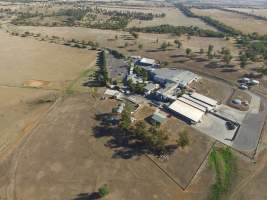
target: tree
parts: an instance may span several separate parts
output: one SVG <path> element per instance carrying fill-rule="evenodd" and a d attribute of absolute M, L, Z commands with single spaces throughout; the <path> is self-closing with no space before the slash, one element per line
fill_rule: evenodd
<path fill-rule="evenodd" d="M 121 121 L 119 126 L 125 131 L 127 131 L 129 128 L 131 124 L 131 115 L 130 110 L 128 106 L 125 106 L 125 107 L 121 115 Z"/>
<path fill-rule="evenodd" d="M 177 141 L 177 145 L 183 148 L 188 145 L 189 145 L 189 140 L 188 135 L 186 131 L 182 131 L 184 132 L 180 133 L 179 138 Z"/>
<path fill-rule="evenodd" d="M 101 198 L 105 197 L 106 196 L 110 193 L 110 191 L 107 185 L 106 184 L 102 186 L 98 189 L 98 193 Z"/>
<path fill-rule="evenodd" d="M 186 51 L 186 55 L 189 56 L 192 52 L 193 51 L 189 48 L 187 48 Z"/>
<path fill-rule="evenodd" d="M 160 48 L 164 51 L 167 49 L 168 45 L 166 42 L 164 42 L 162 43 Z"/>
<path fill-rule="evenodd" d="M 134 32 L 133 31 L 132 35 L 136 40 L 139 36 L 138 33 Z"/>
<path fill-rule="evenodd" d="M 140 50 L 143 49 L 143 45 L 141 44 L 139 44 L 138 47 Z"/>
<path fill-rule="evenodd" d="M 146 138 L 146 142 L 150 149 L 153 151 L 161 154 L 166 152 L 166 143 L 168 139 L 168 137 L 167 133 L 163 130 L 158 128 L 159 127 L 153 126 L 147 131 L 151 134 Z"/>
<path fill-rule="evenodd" d="M 174 42 L 177 46 L 177 48 L 181 48 L 182 44 L 179 40 L 175 40 Z"/>
<path fill-rule="evenodd" d="M 242 54 L 239 56 L 240 60 L 240 65 L 243 69 L 247 64 L 248 59 L 246 55 L 246 54 Z"/>
<path fill-rule="evenodd" d="M 232 56 L 230 50 L 225 49 L 227 50 L 224 51 L 223 60 L 227 65 L 229 65 L 233 57 Z"/>
<path fill-rule="evenodd" d="M 212 54 L 214 47 L 213 45 L 209 45 L 208 48 L 207 55 L 209 59 L 212 59 L 213 58 L 213 54 Z"/>

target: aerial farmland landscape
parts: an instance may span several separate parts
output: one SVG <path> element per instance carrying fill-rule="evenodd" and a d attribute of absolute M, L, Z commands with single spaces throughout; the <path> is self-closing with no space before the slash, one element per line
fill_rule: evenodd
<path fill-rule="evenodd" d="M 222 1 L 200 0 L 71 0 L 0 0 L 0 200 L 223 200 L 267 200 L 267 128 L 266 124 L 267 108 L 267 0 L 244 0 Z"/>

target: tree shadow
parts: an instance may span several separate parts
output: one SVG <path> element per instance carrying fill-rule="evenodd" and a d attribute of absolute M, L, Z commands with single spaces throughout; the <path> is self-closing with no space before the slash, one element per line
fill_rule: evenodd
<path fill-rule="evenodd" d="M 146 52 L 151 52 L 151 53 L 155 52 L 159 52 L 161 50 L 157 49 L 149 49 L 151 50 L 146 50 Z"/>
<path fill-rule="evenodd" d="M 226 73 L 229 72 L 237 72 L 239 70 L 231 68 L 225 68 L 227 69 L 223 69 L 220 71 Z"/>
<path fill-rule="evenodd" d="M 74 200 L 96 200 L 101 198 L 101 197 L 98 192 L 95 192 L 91 193 L 81 193 L 77 195 L 78 196 L 73 199 Z"/>
<path fill-rule="evenodd" d="M 197 57 L 193 59 L 197 62 L 204 62 L 208 61 L 208 59 L 199 57 Z"/>
<path fill-rule="evenodd" d="M 182 55 L 177 55 L 173 54 L 175 55 L 170 55 L 170 58 L 182 58 L 186 56 Z"/>
<path fill-rule="evenodd" d="M 124 133 L 119 127 L 115 126 L 109 126 L 101 125 L 93 128 L 93 132 L 95 137 L 98 138 L 105 137 L 109 137 L 109 140 L 105 143 L 105 147 L 112 149 L 114 153 L 113 152 L 112 158 L 115 158 L 130 159 L 134 157 L 138 157 L 145 154 L 151 154 L 157 156 L 161 153 L 157 152 L 154 152 L 150 150 L 145 142 L 142 141 L 135 137 L 124 134 Z M 172 154 L 177 147 L 176 145 L 166 145 L 166 154 L 170 155 L 171 154 Z"/>
<path fill-rule="evenodd" d="M 130 49 L 126 51 L 130 52 L 136 52 L 138 50 L 134 49 Z"/>

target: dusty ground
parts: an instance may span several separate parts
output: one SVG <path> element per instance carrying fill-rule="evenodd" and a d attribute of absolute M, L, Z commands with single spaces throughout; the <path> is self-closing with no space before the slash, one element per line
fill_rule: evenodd
<path fill-rule="evenodd" d="M 196 26 L 203 29 L 215 30 L 214 28 L 206 24 L 200 20 L 198 19 L 190 18 L 186 16 L 179 10 L 173 7 L 169 8 L 156 8 L 154 10 L 153 8 L 154 12 L 160 13 L 164 13 L 167 15 L 163 18 L 156 18 L 150 21 L 133 20 L 133 21 L 129 23 L 128 27 L 132 27 L 134 26 L 139 27 L 156 26 L 164 24 L 168 24 L 176 26 Z"/>
<path fill-rule="evenodd" d="M 28 38 L 13 37 L 2 31 L 0 31 L 1 40 L 0 41 L 1 48 L 0 53 L 1 64 L 0 73 L 0 85 L 23 86 L 43 87 L 45 88 L 60 89 L 64 88 L 67 84 L 78 76 L 83 71 L 89 68 L 93 64 L 95 63 L 95 51 L 90 51 L 80 50 L 52 44 L 45 42 L 41 42 Z M 39 84 L 34 83 L 35 79 Z M 46 83 L 43 86 L 42 83 Z"/>
<path fill-rule="evenodd" d="M 255 18 L 245 16 L 245 15 L 229 12 L 216 9 L 199 9 L 193 8 L 192 11 L 197 14 L 200 15 L 204 15 L 209 16 L 224 23 L 229 26 L 233 27 L 245 33 L 250 33 L 257 32 L 260 34 L 267 34 L 267 21 L 254 19 Z"/>
<path fill-rule="evenodd" d="M 39 119 L 47 110 L 51 104 L 56 98 L 58 94 L 52 91 L 46 91 L 34 89 L 27 89 L 3 87 L 0 86 L 0 94 L 1 98 L 0 103 L 0 128 L 1 126 L 0 135 L 0 157 L 4 156 L 8 152 L 12 151 L 15 145 L 17 145 L 24 136 L 32 129 L 34 125 Z M 42 101 L 50 99 L 52 101 Z"/>
<path fill-rule="evenodd" d="M 231 87 L 220 82 L 205 78 L 201 78 L 199 81 L 192 83 L 191 88 L 195 89 L 198 92 L 211 98 L 213 98 L 219 102 L 223 103 L 223 102 L 227 101 L 230 96 L 232 93 L 232 89 Z"/>
<path fill-rule="evenodd" d="M 17 198 L 22 199 L 78 199 L 83 195 L 89 198 L 92 193 L 96 192 L 99 187 L 104 184 L 108 184 L 112 192 L 106 199 L 128 199 L 171 199 L 196 199 L 196 194 L 198 199 L 206 199 L 207 188 L 203 192 L 202 187 L 198 188 L 189 188 L 185 193 L 157 167 L 149 159 L 144 156 L 136 157 L 132 159 L 113 158 L 114 150 L 104 145 L 110 138 L 106 136 L 98 138 L 94 138 L 92 129 L 96 124 L 94 113 L 105 113 L 110 111 L 109 104 L 105 104 L 104 101 L 98 101 L 87 95 L 80 95 L 75 97 L 70 97 L 59 103 L 54 108 L 41 122 L 13 156 L 13 159 L 5 161 L 2 160 L 0 166 L 0 190 L 1 197 L 13 200 Z M 200 176 L 198 181 L 202 182 L 204 177 Z M 203 180 L 210 180 L 210 175 Z M 71 119 L 72 123 L 65 123 Z M 195 191 L 191 193 L 191 189 Z"/>
<path fill-rule="evenodd" d="M 201 37 L 203 38 L 197 37 L 191 37 L 189 38 L 185 36 L 182 36 L 181 35 L 180 40 L 182 43 L 182 48 L 186 49 L 187 48 L 191 48 L 194 52 L 198 52 L 201 48 L 204 49 L 205 52 L 207 52 L 209 44 L 214 46 L 214 52 L 222 51 L 220 50 L 223 48 L 225 48 L 230 50 L 232 54 L 232 55 L 237 56 L 239 52 L 239 50 L 235 45 L 235 44 L 234 40 L 231 40 L 227 41 L 223 38 L 217 38 Z"/>

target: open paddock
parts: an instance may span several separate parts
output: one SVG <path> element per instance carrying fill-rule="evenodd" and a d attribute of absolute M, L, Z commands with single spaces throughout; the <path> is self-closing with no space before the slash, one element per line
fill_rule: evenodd
<path fill-rule="evenodd" d="M 228 10 L 239 11 L 237 12 L 242 12 L 254 15 L 260 16 L 267 17 L 267 9 L 265 8 L 227 8 Z"/>
<path fill-rule="evenodd" d="M 200 9 L 194 8 L 193 7 L 192 12 L 198 15 L 209 16 L 215 19 L 224 23 L 229 26 L 241 31 L 245 33 L 250 33 L 257 32 L 262 35 L 267 34 L 267 21 L 262 20 L 258 20 L 252 17 L 249 17 L 241 14 L 215 9 Z"/>
<path fill-rule="evenodd" d="M 1 61 L 0 66 L 0 85 L 19 86 L 32 86 L 28 84 L 30 80 L 35 80 L 42 81 L 46 83 L 45 87 L 55 89 L 63 89 L 67 83 L 75 79 L 82 72 L 87 69 L 93 64 L 95 63 L 95 51 L 81 50 L 73 48 L 68 48 L 61 45 L 50 44 L 46 42 L 41 42 L 28 38 L 22 38 L 10 35 L 0 30 L 0 46 L 1 44 L 0 57 Z"/>
<path fill-rule="evenodd" d="M 58 94 L 54 92 L 35 89 L 24 89 L 20 88 L 8 87 L 0 87 L 0 97 L 1 95 L 0 104 L 0 128 L 1 126 L 0 135 L 0 158 L 8 152 L 12 151 L 14 147 L 23 137 L 29 133 L 36 123 L 40 118 L 48 109 L 51 104 L 56 100 Z"/>

